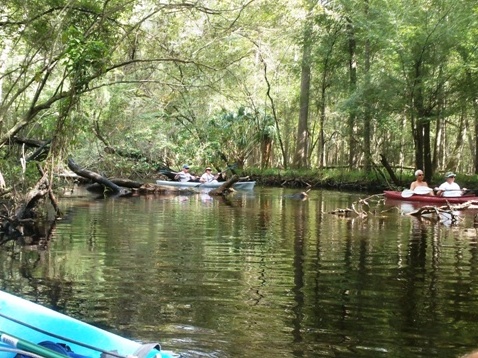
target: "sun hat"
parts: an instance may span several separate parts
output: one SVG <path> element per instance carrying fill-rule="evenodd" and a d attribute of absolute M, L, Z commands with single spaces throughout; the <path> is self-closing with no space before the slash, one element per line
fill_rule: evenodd
<path fill-rule="evenodd" d="M 189 169 L 189 166 L 186 164 L 184 164 L 183 167 L 183 169 Z"/>
<path fill-rule="evenodd" d="M 452 172 L 448 172 L 445 174 L 445 178 L 457 177 L 456 176 L 456 174 Z"/>
<path fill-rule="evenodd" d="M 206 170 L 212 170 L 211 167 L 206 167 L 205 171 Z"/>

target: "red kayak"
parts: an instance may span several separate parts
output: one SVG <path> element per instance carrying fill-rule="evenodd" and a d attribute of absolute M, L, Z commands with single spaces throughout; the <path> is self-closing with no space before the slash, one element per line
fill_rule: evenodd
<path fill-rule="evenodd" d="M 416 194 L 406 198 L 402 197 L 402 192 L 398 191 L 384 191 L 385 197 L 390 199 L 406 201 L 413 201 L 433 203 L 446 203 L 446 202 L 454 204 L 467 202 L 468 201 L 478 201 L 478 196 L 470 195 L 465 195 L 458 197 L 444 197 L 424 195 L 416 195 Z"/>

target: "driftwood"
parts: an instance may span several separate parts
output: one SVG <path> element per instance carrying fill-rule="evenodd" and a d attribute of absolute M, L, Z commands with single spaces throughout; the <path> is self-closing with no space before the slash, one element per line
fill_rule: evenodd
<path fill-rule="evenodd" d="M 113 195 L 130 195 L 131 191 L 127 189 L 121 187 L 110 180 L 96 173 L 80 167 L 73 161 L 70 157 L 68 160 L 68 166 L 72 171 L 81 176 L 89 179 L 93 181 L 102 185 L 110 191 L 109 193 Z"/>
<path fill-rule="evenodd" d="M 478 209 L 478 202 L 474 201 L 469 201 L 462 203 L 453 205 L 449 203 L 441 206 L 426 205 L 405 214 L 418 218 L 436 222 L 439 221 L 443 223 L 455 225 L 463 219 L 455 212 L 471 208 Z M 378 203 L 383 202 L 383 194 L 375 194 L 364 199 L 360 199 L 352 204 L 349 208 L 343 208 L 337 209 L 329 213 L 336 215 L 347 217 L 357 217 L 365 219 L 371 216 L 382 216 L 384 213 L 393 209 L 399 209 L 396 207 L 385 210 L 378 210 L 378 207 L 376 208 L 371 207 L 370 201 L 379 198 Z M 478 228 L 478 214 L 475 214 L 474 227 Z"/>
<path fill-rule="evenodd" d="M 44 173 L 42 177 L 33 188 L 29 191 L 24 199 L 22 204 L 15 213 L 14 218 L 17 221 L 24 219 L 26 217 L 32 217 L 28 212 L 29 209 L 33 208 L 38 200 L 43 197 L 48 193 L 47 183 L 48 183 L 47 175 Z"/>
<path fill-rule="evenodd" d="M 4 221 L 1 226 L 0 245 L 12 240 L 18 240 L 30 244 L 32 243 L 47 242 L 50 236 L 56 220 L 62 215 L 48 179 L 48 173 L 44 172 L 42 168 L 38 165 L 38 169 L 42 175 L 40 179 L 36 184 L 26 195 L 23 199 L 21 204 L 15 212 L 3 216 Z M 56 213 L 55 221 L 51 222 L 43 219 L 38 208 L 40 200 L 47 196 Z M 46 223 L 50 228 L 45 227 Z"/>
<path fill-rule="evenodd" d="M 461 211 L 476 205 L 476 202 L 468 201 L 468 202 L 452 205 L 448 203 L 442 206 L 434 206 L 430 205 L 422 207 L 407 214 L 416 217 L 422 217 L 427 215 L 431 215 L 437 219 L 454 224 L 458 223 L 462 219 L 454 213 L 457 211 Z"/>
<path fill-rule="evenodd" d="M 384 211 L 378 212 L 375 210 L 371 210 L 370 206 L 370 202 L 373 201 L 383 202 L 383 194 L 374 194 L 366 198 L 361 199 L 351 204 L 351 208 L 343 208 L 337 209 L 329 213 L 336 215 L 350 217 L 355 214 L 355 217 L 366 218 L 370 216 L 379 214 L 380 216 Z"/>
<path fill-rule="evenodd" d="M 28 192 L 22 204 L 16 212 L 15 217 L 16 220 L 21 220 L 27 217 L 30 218 L 31 216 L 27 211 L 32 209 L 36 206 L 37 201 L 44 197 L 48 194 L 51 202 L 53 206 L 58 217 L 62 215 L 58 205 L 57 201 L 52 191 L 48 178 L 48 173 L 44 172 L 42 168 L 39 165 L 38 168 L 42 176 L 35 186 Z"/>

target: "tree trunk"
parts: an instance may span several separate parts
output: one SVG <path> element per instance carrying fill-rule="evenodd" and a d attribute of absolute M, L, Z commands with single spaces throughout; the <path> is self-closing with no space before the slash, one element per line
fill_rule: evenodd
<path fill-rule="evenodd" d="M 272 144 L 272 140 L 271 138 L 267 136 L 261 142 L 261 169 L 265 169 L 269 167 L 271 162 Z"/>
<path fill-rule="evenodd" d="M 363 139 L 364 147 L 363 145 L 364 155 L 364 170 L 367 172 L 371 171 L 372 165 L 371 143 L 372 137 L 372 121 L 371 106 L 370 91 L 371 87 L 370 74 L 370 69 L 371 65 L 370 63 L 371 51 L 370 40 L 368 37 L 365 42 L 365 63 L 364 67 L 365 77 L 365 87 L 364 110 L 364 124 Z M 369 1 L 365 0 L 365 14 L 368 19 L 369 16 Z"/>
<path fill-rule="evenodd" d="M 326 97 L 327 66 L 325 66 L 323 70 L 322 82 L 321 87 L 321 96 L 319 104 L 319 128 L 320 126 L 319 133 L 319 168 L 323 168 L 326 164 L 325 159 L 325 141 L 324 130 L 326 114 L 326 100 L 325 95 Z"/>
<path fill-rule="evenodd" d="M 424 105 L 423 90 L 422 67 L 422 61 L 420 59 L 415 62 L 414 69 L 414 73 L 412 93 L 412 100 L 414 111 L 416 114 L 416 120 L 411 122 L 414 127 L 412 128 L 415 146 L 415 164 L 416 168 L 424 170 L 425 174 L 425 180 L 430 181 L 432 174 L 432 165 L 430 152 L 426 153 L 430 148 L 430 127 L 427 116 L 427 112 Z M 427 158 L 429 159 L 429 163 L 427 163 Z"/>
<path fill-rule="evenodd" d="M 466 136 L 466 128 L 467 126 L 465 116 L 466 118 L 466 113 L 461 113 L 458 134 L 457 139 L 454 147 L 449 155 L 445 168 L 448 171 L 456 171 L 460 163 L 461 152 L 464 144 L 464 140 Z"/>
<path fill-rule="evenodd" d="M 474 150 L 474 173 L 478 175 L 478 96 L 476 92 L 477 91 L 474 91 L 471 97 L 471 101 L 473 106 L 474 130 Z M 475 82 L 473 81 L 471 73 L 467 70 L 467 79 L 470 84 L 474 84 Z"/>
<path fill-rule="evenodd" d="M 350 18 L 347 18 L 347 33 L 348 39 L 349 83 L 349 92 L 352 96 L 356 90 L 357 82 L 356 50 L 356 46 L 355 31 L 354 27 Z M 348 165 L 351 170 L 355 164 L 356 153 L 355 146 L 356 148 L 355 139 L 355 129 L 356 113 L 354 109 L 349 110 L 347 130 L 348 132 L 348 145 L 349 149 L 348 156 Z"/>
<path fill-rule="evenodd" d="M 308 120 L 309 110 L 310 88 L 311 66 L 310 68 L 311 45 L 312 23 L 308 16 L 305 22 L 303 50 L 303 55 L 301 69 L 300 103 L 300 110 L 299 115 L 295 154 L 293 163 L 295 168 L 302 168 L 307 166 L 308 152 Z"/>
<path fill-rule="evenodd" d="M 474 173 L 478 175 L 478 97 L 473 99 L 474 117 L 474 132 L 475 140 L 474 165 Z"/>
<path fill-rule="evenodd" d="M 396 176 L 393 170 L 388 162 L 386 158 L 383 154 L 380 154 L 381 160 L 382 165 L 384 166 L 390 177 L 395 185 L 400 186 L 401 184 L 399 180 Z"/>

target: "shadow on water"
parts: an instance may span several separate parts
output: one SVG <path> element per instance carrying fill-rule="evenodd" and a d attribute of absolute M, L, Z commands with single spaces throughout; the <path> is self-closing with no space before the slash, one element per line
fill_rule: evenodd
<path fill-rule="evenodd" d="M 478 289 L 478 242 L 476 230 L 422 221 L 392 210 L 383 215 L 366 219 L 338 217 L 329 213 L 338 208 L 349 207 L 357 198 L 356 194 L 311 190 L 306 200 L 293 200 L 290 189 L 258 188 L 251 193 L 239 193 L 226 199 L 201 193 L 192 195 L 146 196 L 96 201 L 70 198 L 61 202 L 68 218 L 58 223 L 48 249 L 35 251 L 5 248 L 0 251 L 0 284 L 3 289 L 120 334 L 143 341 L 160 341 L 164 348 L 183 353 L 185 357 L 423 357 L 454 357 L 476 346 L 475 324 L 478 313 L 478 300 L 474 294 Z M 464 225 L 471 220 L 464 214 Z"/>

